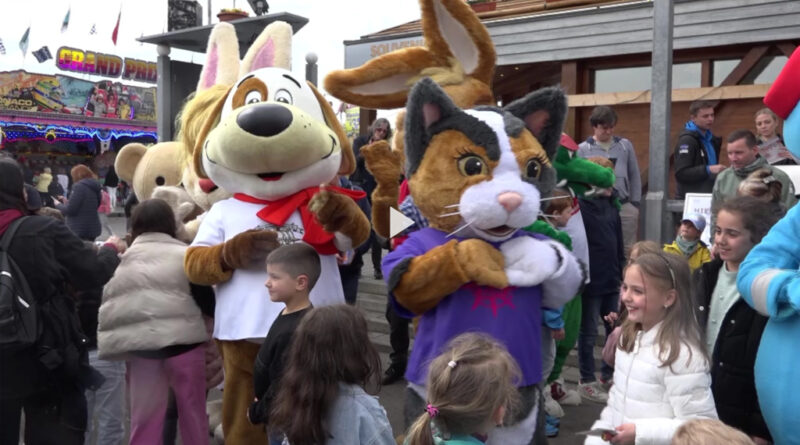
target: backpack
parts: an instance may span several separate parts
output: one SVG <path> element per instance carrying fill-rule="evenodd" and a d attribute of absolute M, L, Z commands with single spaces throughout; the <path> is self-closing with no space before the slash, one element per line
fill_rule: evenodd
<path fill-rule="evenodd" d="M 40 325 L 36 300 L 33 295 L 26 278 L 20 269 L 8 253 L 8 249 L 16 231 L 27 217 L 21 217 L 12 223 L 0 239 L 0 351 L 14 351 L 23 349 L 33 346 L 39 337 Z"/>

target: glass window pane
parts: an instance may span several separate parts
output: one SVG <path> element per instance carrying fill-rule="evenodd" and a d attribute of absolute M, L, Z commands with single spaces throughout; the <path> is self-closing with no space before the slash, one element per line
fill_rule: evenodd
<path fill-rule="evenodd" d="M 753 84 L 771 84 L 775 79 L 787 62 L 788 58 L 784 56 L 778 56 L 773 58 L 773 59 L 762 72 L 762 73 L 755 78 Z"/>
<path fill-rule="evenodd" d="M 721 85 L 722 81 L 731 73 L 736 66 L 740 63 L 741 59 L 733 59 L 731 60 L 717 60 L 713 61 L 713 86 L 717 86 Z"/>
<path fill-rule="evenodd" d="M 649 90 L 651 87 L 651 66 L 637 67 L 608 69 L 598 70 L 595 71 L 595 78 L 594 93 L 600 93 L 631 91 L 638 91 Z M 673 65 L 673 88 L 691 88 L 700 86 L 700 80 L 701 64 L 697 63 L 689 63 Z"/>
<path fill-rule="evenodd" d="M 650 89 L 651 77 L 651 66 L 642 67 L 621 68 L 597 70 L 595 73 L 595 86 L 594 91 L 597 93 L 602 93 L 626 91 L 638 91 Z"/>
<path fill-rule="evenodd" d="M 693 88 L 700 87 L 701 83 L 701 63 L 685 63 L 683 64 L 674 64 L 672 74 L 673 77 L 672 82 L 672 89 L 687 88 Z"/>

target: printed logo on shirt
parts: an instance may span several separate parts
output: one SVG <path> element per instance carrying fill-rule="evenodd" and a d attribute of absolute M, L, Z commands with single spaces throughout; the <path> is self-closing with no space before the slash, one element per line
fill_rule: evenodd
<path fill-rule="evenodd" d="M 679 154 L 688 154 L 689 150 L 689 146 L 687 144 L 683 144 L 679 146 Z"/>
<path fill-rule="evenodd" d="M 273 230 L 278 232 L 278 240 L 281 246 L 286 245 L 302 240 L 304 233 L 304 228 L 294 223 L 288 223 L 280 227 L 278 227 L 270 223 L 262 223 L 257 226 L 256 229 L 261 230 Z"/>

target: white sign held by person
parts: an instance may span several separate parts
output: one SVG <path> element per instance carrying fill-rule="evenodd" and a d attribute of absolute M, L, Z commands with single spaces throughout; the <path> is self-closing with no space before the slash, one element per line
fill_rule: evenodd
<path fill-rule="evenodd" d="M 706 220 L 706 225 L 701 235 L 701 240 L 708 245 L 710 245 L 710 230 L 712 194 L 708 193 L 686 193 L 684 200 L 684 206 L 682 219 L 693 213 L 699 214 L 704 216 Z"/>

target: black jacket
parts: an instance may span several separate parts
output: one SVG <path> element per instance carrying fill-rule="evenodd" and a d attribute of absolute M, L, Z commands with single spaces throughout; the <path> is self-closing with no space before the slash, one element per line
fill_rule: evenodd
<path fill-rule="evenodd" d="M 9 253 L 23 272 L 41 310 L 49 311 L 56 306 L 69 309 L 76 329 L 80 330 L 70 290 L 80 291 L 101 287 L 110 279 L 114 269 L 104 264 L 93 249 L 73 234 L 63 223 L 52 218 L 41 216 L 32 216 L 21 225 L 10 244 Z M 24 397 L 57 385 L 70 384 L 80 385 L 82 376 L 69 374 L 61 367 L 48 371 L 39 359 L 40 347 L 35 347 L 0 355 L 0 399 Z M 100 247 L 101 256 L 115 254 L 114 248 Z M 45 326 L 43 338 L 54 334 Z M 45 325 L 45 313 L 39 319 Z"/>
<path fill-rule="evenodd" d="M 674 159 L 675 175 L 677 183 L 677 199 L 683 199 L 686 193 L 712 193 L 715 177 L 707 172 L 708 158 L 699 133 L 693 130 L 684 130 L 680 135 L 674 151 Z M 712 135 L 712 144 L 719 161 L 721 146 L 721 138 Z"/>
<path fill-rule="evenodd" d="M 579 202 L 588 244 L 591 282 L 585 286 L 583 293 L 585 295 L 600 296 L 610 294 L 618 294 L 625 260 L 622 236 L 620 214 L 611 197 L 597 198 L 591 199 L 580 198 Z"/>
<path fill-rule="evenodd" d="M 55 206 L 65 215 L 67 226 L 79 237 L 84 240 L 93 241 L 102 231 L 97 209 L 100 205 L 101 193 L 101 185 L 96 179 L 83 179 L 74 185 L 67 204 Z"/>
<path fill-rule="evenodd" d="M 370 135 L 362 135 L 354 139 L 353 144 L 353 150 L 356 161 L 356 168 L 354 173 L 349 177 L 350 181 L 364 190 L 367 194 L 367 199 L 371 202 L 371 195 L 377 185 L 375 180 L 371 173 L 366 169 L 364 157 L 360 152 L 362 147 L 370 144 Z"/>
<path fill-rule="evenodd" d="M 758 314 L 743 300 L 739 299 L 726 314 L 722 323 L 714 349 L 711 353 L 712 390 L 720 420 L 751 435 L 772 440 L 759 407 L 754 378 L 754 366 L 762 334 L 768 319 Z M 693 274 L 693 290 L 696 312 L 701 331 L 705 334 L 712 294 L 716 285 L 723 261 L 716 259 L 703 265 Z"/>

